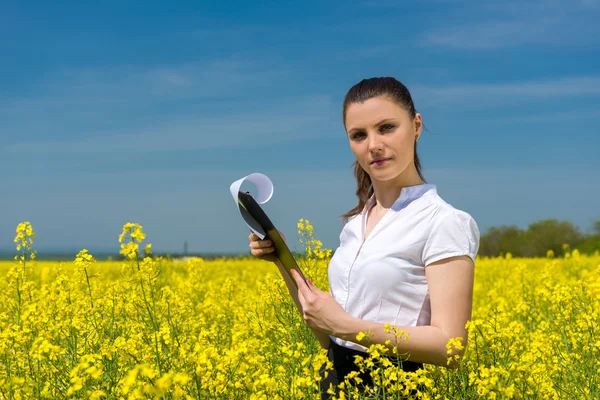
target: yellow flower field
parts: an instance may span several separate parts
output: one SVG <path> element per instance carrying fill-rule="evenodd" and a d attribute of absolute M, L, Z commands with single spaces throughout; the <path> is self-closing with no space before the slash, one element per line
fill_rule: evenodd
<path fill-rule="evenodd" d="M 51 262 L 35 260 L 35 232 L 29 223 L 18 225 L 14 261 L 0 262 L 2 301 L 0 305 L 0 395 L 1 399 L 70 398 L 321 399 L 318 390 L 319 368 L 326 362 L 326 354 L 306 327 L 274 265 L 250 258 L 178 261 L 152 257 L 146 234 L 138 224 L 126 224 L 114 245 L 121 246 L 122 261 L 98 262 L 84 249 L 69 262 Z M 430 366 L 418 373 L 406 373 L 391 366 L 371 371 L 378 386 L 362 397 L 355 394 L 358 383 L 352 379 L 344 385 L 343 398 L 403 399 L 413 388 L 416 397 L 427 399 L 488 399 L 529 398 L 600 399 L 600 256 L 583 256 L 574 251 L 561 258 L 517 259 L 509 257 L 477 259 L 473 318 L 469 325 L 469 344 L 457 370 Z M 299 237 L 306 251 L 298 263 L 318 287 L 327 291 L 327 264 L 332 252 L 321 248 L 308 221 L 299 221 Z M 368 369 L 384 350 L 373 345 L 369 356 L 360 362 Z"/>

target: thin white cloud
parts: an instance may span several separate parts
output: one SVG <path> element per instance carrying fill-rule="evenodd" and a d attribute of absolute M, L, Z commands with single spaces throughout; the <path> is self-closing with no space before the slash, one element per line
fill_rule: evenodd
<path fill-rule="evenodd" d="M 303 128 L 322 119 L 331 108 L 331 99 L 318 93 L 300 98 L 287 95 L 281 88 L 290 76 L 286 69 L 232 58 L 189 64 L 143 67 L 129 67 L 125 66 L 103 69 L 76 69 L 57 72 L 39 86 L 35 95 L 16 99 L 0 95 L 0 118 L 3 126 L 0 138 L 0 151 L 20 151 L 25 148 L 29 151 L 104 152 L 118 149 L 141 150 L 218 147 L 227 145 L 248 144 L 253 136 L 269 142 L 288 140 L 294 127 Z M 265 91 L 275 92 L 273 98 L 263 95 Z"/>
<path fill-rule="evenodd" d="M 520 1 L 502 0 L 503 1 L 475 2 L 470 9 L 457 17 L 449 18 L 450 23 L 445 26 L 440 26 L 428 31 L 423 40 L 424 44 L 433 46 L 466 50 L 488 50 L 527 45 L 586 47 L 600 47 L 598 39 L 600 28 L 597 22 L 600 15 L 600 8 L 588 1 L 539 0 L 525 3 Z"/>
<path fill-rule="evenodd" d="M 466 108 L 479 107 L 493 105 L 535 101 L 569 97 L 600 96 L 600 76 L 585 76 L 583 77 L 569 77 L 551 80 L 537 81 L 506 82 L 483 84 L 463 84 L 433 87 L 422 85 L 416 85 L 410 88 L 418 104 L 430 105 L 444 103 Z"/>
<path fill-rule="evenodd" d="M 272 106 L 247 112 L 227 113 L 217 116 L 206 116 L 194 117 L 189 115 L 179 118 L 161 118 L 132 129 L 119 129 L 88 133 L 68 140 L 59 140 L 55 139 L 20 142 L 4 146 L 4 151 L 16 153 L 24 152 L 85 153 L 108 153 L 117 151 L 138 152 L 169 150 L 199 149 L 265 145 L 301 138 L 316 137 L 329 134 L 327 128 L 332 122 L 333 102 L 326 96 L 314 96 L 313 97 L 292 99 L 293 103 Z"/>
<path fill-rule="evenodd" d="M 523 116 L 511 117 L 501 117 L 496 120 L 507 122 L 524 123 L 539 123 L 558 122 L 582 120 L 586 120 L 593 119 L 600 120 L 600 110 L 596 108 L 592 109 L 587 109 L 549 113 L 542 113 Z"/>
<path fill-rule="evenodd" d="M 102 69 L 93 68 L 87 69 L 67 69 L 57 72 L 37 88 L 38 96 L 19 99 L 5 98 L 0 97 L 0 104 L 6 115 L 34 108 L 50 108 L 55 110 L 65 107 L 76 107 L 76 109 L 91 109 L 98 106 L 119 108 L 126 105 L 135 107 L 140 104 L 159 103 L 174 100 L 187 100 L 213 98 L 225 98 L 238 95 L 243 91 L 259 89 L 270 85 L 290 73 L 280 68 L 271 68 L 247 60 L 221 59 L 203 62 L 149 67 L 130 67 L 124 66 Z"/>
<path fill-rule="evenodd" d="M 427 35 L 425 43 L 431 45 L 460 49 L 467 49 L 471 50 L 484 49 L 493 49 L 511 46 L 539 44 L 551 43 L 556 45 L 556 40 L 548 38 L 554 36 L 548 33 L 557 22 L 547 19 L 545 20 L 538 20 L 533 23 L 530 21 L 522 21 L 518 20 L 508 21 L 488 21 L 466 25 L 462 25 L 457 28 L 449 28 Z"/>

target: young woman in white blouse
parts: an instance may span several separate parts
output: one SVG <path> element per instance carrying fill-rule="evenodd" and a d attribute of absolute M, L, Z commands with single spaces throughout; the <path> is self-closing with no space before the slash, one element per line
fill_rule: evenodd
<path fill-rule="evenodd" d="M 340 244 L 329 263 L 328 274 L 331 293 L 325 293 L 310 283 L 306 285 L 298 274 L 294 274 L 299 290 L 286 278 L 289 290 L 303 318 L 323 347 L 327 349 L 335 368 L 322 383 L 323 390 L 342 381 L 347 373 L 355 369 L 352 355 L 363 354 L 371 343 L 384 344 L 389 338 L 394 347 L 394 332 L 386 333 L 384 327 L 386 323 L 405 331 L 411 338 L 398 344 L 398 354 L 408 354 L 408 362 L 401 363 L 404 370 L 420 369 L 423 363 L 453 367 L 446 345 L 450 338 L 461 337 L 466 346 L 467 331 L 465 325 L 471 316 L 475 258 L 479 247 L 479 231 L 476 223 L 470 215 L 450 205 L 438 195 L 435 185 L 425 183 L 417 153 L 417 144 L 423 128 L 422 116 L 417 113 L 408 89 L 394 78 L 372 78 L 363 80 L 349 90 L 343 104 L 343 120 L 351 150 L 355 154 L 354 172 L 357 182 L 358 205 L 343 216 L 345 224 L 340 235 Z M 273 254 L 273 244 L 252 234 L 249 238 L 252 255 L 273 261 L 282 269 Z M 357 340 L 358 332 L 372 332 L 372 337 Z"/>

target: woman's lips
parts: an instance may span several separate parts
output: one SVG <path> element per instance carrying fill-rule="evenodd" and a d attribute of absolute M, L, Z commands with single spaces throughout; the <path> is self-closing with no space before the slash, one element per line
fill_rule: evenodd
<path fill-rule="evenodd" d="M 377 167 L 382 166 L 387 163 L 390 159 L 388 158 L 383 159 L 377 160 L 372 162 L 372 165 L 379 166 Z"/>

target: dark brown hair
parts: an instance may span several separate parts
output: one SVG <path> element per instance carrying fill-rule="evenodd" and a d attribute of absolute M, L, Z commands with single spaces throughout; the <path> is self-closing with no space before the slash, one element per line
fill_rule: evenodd
<path fill-rule="evenodd" d="M 350 105 L 354 103 L 362 103 L 372 98 L 382 96 L 388 97 L 398 105 L 406 109 L 413 119 L 416 115 L 416 110 L 410 93 L 406 86 L 391 76 L 375 78 L 364 79 L 352 87 L 345 96 L 343 104 L 343 121 L 345 126 L 347 110 Z M 373 194 L 373 190 L 370 177 L 355 159 L 352 165 L 354 168 L 354 174 L 357 184 L 356 194 L 359 201 L 357 206 L 342 215 L 342 219 L 346 220 L 362 211 L 369 197 Z M 417 152 L 417 143 L 415 140 L 414 149 L 414 162 L 417 172 L 423 181 L 425 181 L 421 170 L 421 166 Z"/>

